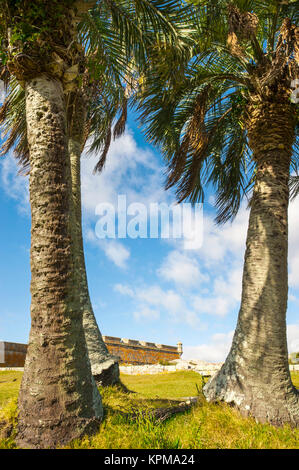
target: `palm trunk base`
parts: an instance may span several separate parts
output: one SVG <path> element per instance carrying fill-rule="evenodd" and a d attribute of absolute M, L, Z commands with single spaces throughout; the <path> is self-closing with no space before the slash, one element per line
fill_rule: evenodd
<path fill-rule="evenodd" d="M 244 371 L 238 370 L 238 365 L 228 356 L 227 360 L 220 370 L 215 374 L 203 388 L 203 392 L 208 402 L 225 402 L 238 409 L 243 416 L 248 417 L 253 417 L 258 423 L 268 423 L 275 426 L 281 426 L 288 424 L 293 427 L 299 426 L 299 393 L 289 380 L 279 382 L 271 383 L 268 378 L 266 381 L 262 373 L 255 373 L 253 378 L 244 375 Z M 274 370 L 273 377 L 275 381 L 276 374 Z M 280 376 L 283 376 L 280 370 Z"/>
<path fill-rule="evenodd" d="M 111 356 L 107 360 L 99 364 L 92 366 L 92 373 L 95 381 L 98 385 L 103 387 L 118 384 L 120 383 L 119 369 L 118 358 Z"/>
<path fill-rule="evenodd" d="M 52 449 L 63 446 L 76 439 L 82 438 L 85 435 L 92 435 L 98 432 L 103 416 L 102 400 L 92 375 L 92 388 L 93 416 L 63 415 L 63 411 L 57 413 L 53 405 L 53 408 L 48 406 L 48 411 L 45 413 L 45 404 L 36 400 L 36 409 L 32 411 L 32 407 L 21 407 L 18 418 L 16 442 L 19 448 L 40 449 Z"/>
<path fill-rule="evenodd" d="M 208 401 L 223 401 L 237 407 L 244 416 L 251 416 L 259 422 L 280 426 L 287 424 L 294 426 L 299 426 L 299 393 L 292 383 L 289 369 L 286 324 L 286 317 L 288 290 L 288 215 L 290 163 L 294 138 L 294 112 L 287 96 L 274 101 L 261 100 L 258 105 L 252 95 L 252 105 L 248 110 L 249 122 L 247 127 L 249 143 L 256 164 L 254 189 L 250 203 L 250 212 L 243 272 L 241 302 L 237 325 L 230 351 L 224 364 L 220 370 L 205 386 L 203 391 Z"/>
<path fill-rule="evenodd" d="M 49 421 L 43 423 L 43 425 L 30 419 L 31 417 L 28 413 L 28 416 L 22 418 L 22 423 L 18 427 L 18 432 L 16 440 L 18 447 L 25 449 L 52 449 L 63 446 L 69 443 L 73 440 L 78 439 L 86 435 L 91 435 L 98 432 L 101 420 L 96 418 L 61 417 L 61 419 L 54 421 L 49 416 Z M 28 424 L 23 424 L 25 422 Z"/>
<path fill-rule="evenodd" d="M 92 373 L 96 383 L 101 386 L 107 386 L 121 383 L 120 382 L 119 371 L 119 364 L 118 366 L 119 357 L 110 354 L 102 336 L 95 318 L 92 307 L 88 291 L 86 276 L 85 277 L 86 301 L 83 316 L 83 321 L 84 331 Z"/>
<path fill-rule="evenodd" d="M 45 449 L 63 446 L 74 440 L 97 432 L 103 416 L 102 400 L 91 372 L 90 365 L 86 361 L 86 368 L 84 357 L 88 358 L 86 348 L 77 351 L 76 349 L 69 354 L 53 362 L 56 366 L 51 369 L 49 359 L 51 352 L 48 347 L 48 353 L 44 354 L 39 350 L 35 357 L 33 353 L 34 349 L 31 342 L 28 349 L 20 393 L 19 392 L 18 405 L 19 409 L 16 442 L 18 446 L 22 448 Z M 59 373 L 59 365 L 61 366 L 62 358 L 64 363 L 72 366 Z M 42 366 L 35 369 L 35 365 Z M 54 371 L 59 375 L 55 376 Z"/>

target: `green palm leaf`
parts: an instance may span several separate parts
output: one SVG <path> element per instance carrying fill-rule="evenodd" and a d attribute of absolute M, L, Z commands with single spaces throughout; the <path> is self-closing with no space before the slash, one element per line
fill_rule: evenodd
<path fill-rule="evenodd" d="M 223 223 L 237 215 L 243 196 L 249 199 L 255 176 L 255 165 L 248 142 L 246 127 L 248 107 L 252 94 L 267 94 L 269 87 L 274 87 L 282 80 L 290 80 L 296 70 L 293 51 L 282 66 L 278 61 L 280 54 L 287 54 L 287 47 L 292 51 L 296 48 L 294 40 L 289 38 L 289 47 L 281 34 L 286 15 L 296 24 L 298 17 L 298 2 L 274 2 L 252 1 L 195 1 L 189 2 L 191 6 L 190 22 L 194 44 L 190 46 L 191 57 L 184 56 L 184 60 L 178 64 L 174 61 L 163 60 L 163 67 L 153 60 L 147 69 L 144 89 L 139 98 L 137 106 L 147 139 L 161 148 L 168 166 L 166 188 L 175 187 L 178 201 L 203 202 L 205 188 L 212 184 L 216 193 L 217 223 Z M 294 167 L 298 158 L 298 128 L 296 128 L 296 137 L 293 149 L 292 164 Z M 292 188 L 297 188 L 297 180 L 292 178 Z M 293 196 L 299 192 L 293 189 Z"/>

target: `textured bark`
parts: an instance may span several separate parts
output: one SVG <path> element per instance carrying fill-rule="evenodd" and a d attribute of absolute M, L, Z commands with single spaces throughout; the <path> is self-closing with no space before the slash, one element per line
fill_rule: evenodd
<path fill-rule="evenodd" d="M 28 349 L 19 398 L 19 413 L 17 443 L 20 447 L 39 448 L 56 447 L 84 434 L 96 431 L 103 413 L 101 399 L 92 377 L 83 329 L 82 310 L 79 293 L 73 288 L 77 284 L 75 265 L 76 254 L 71 234 L 75 215 L 70 190 L 70 167 L 68 155 L 65 104 L 62 86 L 60 81 L 42 75 L 25 83 L 27 130 L 30 154 L 30 199 L 32 215 L 31 242 L 31 328 Z"/>
<path fill-rule="evenodd" d="M 278 103 L 269 104 L 262 103 L 250 110 L 250 121 L 248 127 L 249 142 L 257 165 L 256 181 L 253 193 L 247 238 L 242 287 L 242 298 L 238 321 L 230 352 L 222 368 L 204 387 L 204 394 L 209 401 L 223 400 L 236 406 L 244 415 L 251 415 L 261 422 L 269 422 L 275 425 L 289 424 L 299 425 L 299 395 L 292 383 L 289 370 L 286 331 L 286 316 L 288 285 L 287 278 L 288 216 L 288 205 L 289 195 L 288 184 L 290 160 L 294 135 L 294 122 L 291 109 L 288 103 Z"/>
<path fill-rule="evenodd" d="M 76 241 L 78 256 L 79 289 L 83 308 L 83 322 L 84 330 L 92 372 L 96 382 L 100 385 L 105 386 L 119 383 L 119 371 L 118 358 L 110 354 L 104 342 L 100 331 L 96 321 L 92 306 L 89 293 L 85 262 L 82 229 L 81 192 L 81 175 L 80 173 L 82 148 L 84 139 L 84 131 L 86 116 L 84 98 L 80 92 L 71 97 L 73 105 L 71 110 L 69 119 L 70 123 L 69 132 L 69 150 L 71 166 L 72 180 L 72 191 L 75 210 L 76 222 L 74 237 Z"/>

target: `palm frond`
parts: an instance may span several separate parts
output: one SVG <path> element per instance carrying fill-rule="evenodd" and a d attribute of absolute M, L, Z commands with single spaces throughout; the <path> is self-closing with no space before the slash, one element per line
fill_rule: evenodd
<path fill-rule="evenodd" d="M 25 102 L 25 94 L 23 90 L 16 80 L 11 79 L 8 85 L 6 98 L 0 109 L 0 123 L 2 138 L 2 144 L 0 148 L 0 155 L 4 156 L 13 149 L 14 154 L 17 159 L 20 166 L 20 172 L 26 174 L 29 170 L 29 155 L 26 125 Z"/>
<path fill-rule="evenodd" d="M 292 175 L 291 174 L 289 183 L 290 191 L 290 196 L 291 200 L 294 200 L 299 194 L 299 175 Z"/>
<path fill-rule="evenodd" d="M 114 139 L 118 138 L 124 134 L 127 120 L 128 102 L 127 98 L 125 97 L 122 104 L 121 109 L 121 113 L 119 118 L 114 127 L 113 135 Z"/>
<path fill-rule="evenodd" d="M 110 147 L 111 140 L 111 136 L 112 132 L 111 133 L 111 128 L 108 128 L 107 132 L 106 130 L 106 136 L 105 136 L 103 149 L 99 160 L 95 167 L 94 172 L 95 174 L 96 172 L 100 173 L 103 169 L 106 162 L 107 155 Z"/>
<path fill-rule="evenodd" d="M 288 2 L 287 6 L 279 2 L 240 0 L 233 2 L 229 0 L 189 0 L 193 5 L 190 21 L 192 32 L 190 38 L 195 44 L 188 49 L 190 56 L 186 54 L 180 64 L 168 59 L 168 55 L 162 50 L 159 63 L 153 59 L 145 73 L 144 88 L 138 97 L 137 106 L 147 139 L 162 150 L 167 164 L 168 174 L 166 188 L 175 187 L 178 201 L 188 200 L 193 203 L 203 201 L 206 187 L 213 187 L 216 193 L 217 223 L 222 223 L 234 218 L 244 197 L 248 197 L 255 181 L 255 165 L 248 142 L 246 128 L 247 108 L 251 95 L 260 93 L 265 100 L 270 86 L 274 89 L 281 77 L 287 76 L 285 64 L 293 61 L 294 41 L 293 36 L 286 39 L 284 64 L 278 64 L 278 72 L 275 76 L 271 73 L 275 67 L 275 53 L 286 15 L 292 18 L 290 31 L 295 32 L 298 2 Z M 297 133 L 292 160 L 294 168 L 298 139 Z M 204 90 L 208 91 L 204 107 L 202 101 Z M 297 181 L 293 179 L 293 188 Z M 201 105 L 196 108 L 197 101 Z"/>

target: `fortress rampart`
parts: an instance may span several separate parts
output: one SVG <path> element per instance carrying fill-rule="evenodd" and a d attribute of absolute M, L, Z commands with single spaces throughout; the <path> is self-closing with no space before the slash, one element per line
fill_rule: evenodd
<path fill-rule="evenodd" d="M 182 343 L 180 343 L 176 346 L 171 346 L 129 339 L 107 336 L 103 336 L 103 339 L 110 353 L 120 358 L 120 363 L 137 365 L 152 364 L 158 363 L 160 361 L 169 361 L 180 358 L 182 354 Z M 22 367 L 24 366 L 27 349 L 27 345 L 24 344 L 0 341 L 0 368 L 9 367 Z"/>
<path fill-rule="evenodd" d="M 120 357 L 120 363 L 124 363 L 137 365 L 148 364 L 154 364 L 160 361 L 169 361 L 180 358 L 182 354 L 182 343 L 178 343 L 177 346 L 172 346 L 129 339 L 107 336 L 103 336 L 103 339 L 110 353 Z"/>

